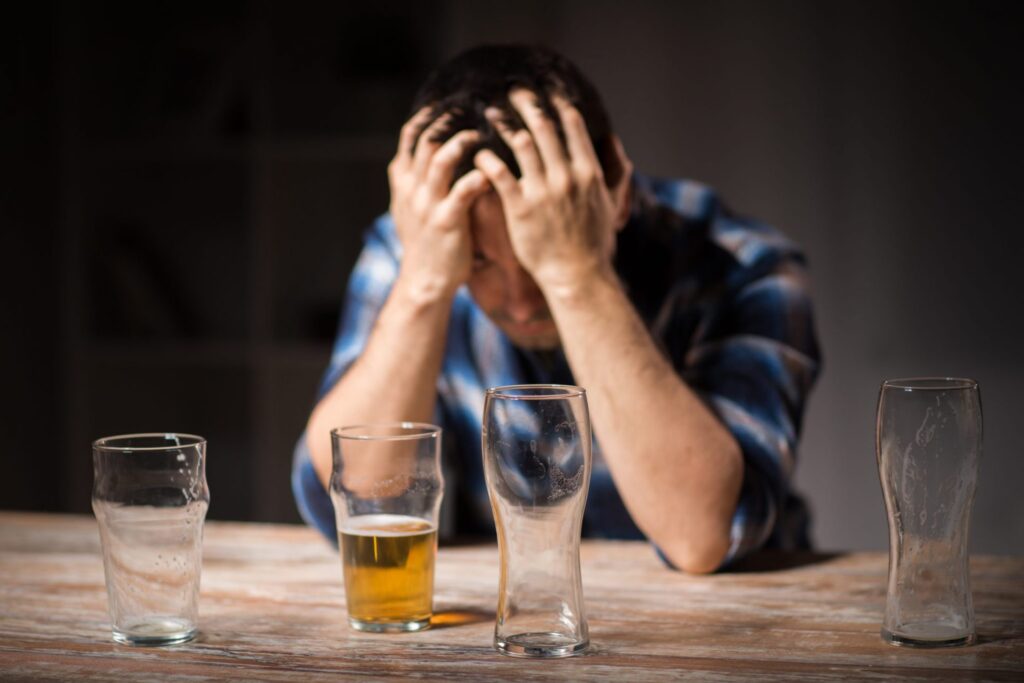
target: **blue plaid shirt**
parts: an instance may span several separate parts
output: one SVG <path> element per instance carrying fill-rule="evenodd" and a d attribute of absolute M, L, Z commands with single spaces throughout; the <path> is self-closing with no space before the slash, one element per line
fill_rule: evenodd
<path fill-rule="evenodd" d="M 628 225 L 619 233 L 615 266 L 630 298 L 652 336 L 686 384 L 700 396 L 736 438 L 744 453 L 745 469 L 740 499 L 733 519 L 728 563 L 759 547 L 801 548 L 809 546 L 807 509 L 790 488 L 805 403 L 820 366 L 803 256 L 796 245 L 768 226 L 732 215 L 709 188 L 691 181 L 653 179 L 636 174 L 634 178 L 634 205 Z M 575 383 L 563 352 L 517 350 L 476 304 L 464 286 L 454 299 L 438 392 L 437 421 L 444 429 L 448 505 L 453 506 L 457 534 L 493 534 L 493 523 L 483 475 L 480 436 L 485 388 L 522 383 Z M 384 214 L 368 230 L 365 247 L 352 273 L 330 364 L 318 391 L 321 398 L 361 354 L 398 273 L 401 250 L 390 215 Z M 625 507 L 595 442 L 593 472 L 583 525 L 583 536 L 644 539 Z M 336 538 L 331 500 L 315 475 L 304 435 L 296 446 L 292 484 L 301 515 L 334 542 Z"/>

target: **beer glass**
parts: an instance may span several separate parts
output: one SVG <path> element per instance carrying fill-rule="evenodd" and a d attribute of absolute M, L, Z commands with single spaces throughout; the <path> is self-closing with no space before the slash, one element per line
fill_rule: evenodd
<path fill-rule="evenodd" d="M 422 630 L 429 627 L 432 611 L 438 516 L 444 487 L 440 461 L 441 428 L 428 424 L 403 422 L 390 424 L 347 426 L 332 430 L 333 468 L 331 482 L 331 498 L 334 505 L 350 626 L 356 630 L 377 632 Z"/>
<path fill-rule="evenodd" d="M 114 641 L 134 645 L 171 645 L 191 640 L 197 632 L 198 595 L 200 583 L 203 525 L 209 501 L 205 474 L 206 440 L 189 434 L 154 433 L 106 437 L 93 442 L 94 481 L 91 503 L 99 526 Z"/>
<path fill-rule="evenodd" d="M 982 411 L 978 384 L 971 379 L 923 378 L 888 380 L 882 384 L 877 410 L 876 457 L 888 516 L 890 547 L 887 599 L 881 636 L 895 646 L 940 647 L 972 644 L 976 640 L 968 560 L 968 531 L 982 447 Z"/>
<path fill-rule="evenodd" d="M 482 430 L 482 446 L 486 482 L 496 524 L 501 562 L 494 645 L 499 652 L 512 656 L 561 657 L 582 653 L 590 641 L 584 611 L 579 555 L 582 519 L 589 485 L 591 465 L 591 432 L 585 391 L 580 387 L 553 385 L 517 385 L 489 389 L 486 394 Z"/>

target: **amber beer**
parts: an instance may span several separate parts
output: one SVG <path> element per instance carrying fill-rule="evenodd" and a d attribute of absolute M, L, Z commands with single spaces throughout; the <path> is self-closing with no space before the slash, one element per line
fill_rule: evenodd
<path fill-rule="evenodd" d="M 354 627 L 366 630 L 418 630 L 427 627 L 432 613 L 432 597 L 437 538 L 436 529 L 429 521 L 402 515 L 378 514 L 350 517 L 339 532 L 349 618 Z"/>

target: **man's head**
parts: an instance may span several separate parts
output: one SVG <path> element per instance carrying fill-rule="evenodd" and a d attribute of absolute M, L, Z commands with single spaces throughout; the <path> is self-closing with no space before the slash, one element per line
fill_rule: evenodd
<path fill-rule="evenodd" d="M 511 151 L 484 115 L 485 108 L 495 107 L 502 111 L 505 123 L 514 131 L 525 126 L 508 98 L 510 91 L 522 87 L 536 94 L 542 110 L 554 122 L 560 138 L 565 142 L 561 124 L 550 98 L 553 93 L 563 95 L 582 115 L 609 184 L 615 184 L 621 172 L 613 146 L 610 119 L 596 89 L 574 64 L 561 55 L 545 47 L 520 45 L 484 45 L 465 51 L 441 66 L 430 75 L 415 97 L 412 111 L 416 112 L 425 107 L 431 107 L 431 115 L 423 124 L 424 129 L 443 115 L 449 115 L 450 121 L 437 136 L 438 141 L 446 140 L 460 130 L 468 129 L 480 132 L 480 142 L 469 149 L 455 174 L 455 179 L 472 169 L 475 152 L 485 147 L 497 153 L 518 178 L 519 168 Z"/>
<path fill-rule="evenodd" d="M 448 118 L 433 139 L 441 143 L 462 130 L 476 130 L 480 140 L 467 148 L 454 174 L 455 181 L 473 168 L 475 154 L 486 147 L 497 154 L 517 178 L 521 174 L 514 155 L 484 113 L 489 107 L 501 110 L 504 124 L 513 131 L 526 127 L 508 97 L 513 89 L 524 88 L 534 93 L 541 109 L 554 124 L 564 147 L 566 139 L 550 96 L 557 94 L 568 100 L 582 115 L 608 185 L 615 186 L 624 172 L 616 148 L 609 118 L 596 89 L 569 60 L 547 48 L 521 45 L 481 46 L 462 53 L 432 72 L 414 100 L 413 112 L 430 107 L 430 115 L 424 122 L 420 133 L 443 116 Z M 558 345 L 558 334 L 545 300 L 536 284 L 515 258 L 508 236 L 500 199 L 493 190 L 476 201 L 470 214 L 474 247 L 474 267 L 467 286 L 477 303 L 516 345 L 525 348 L 550 348 Z"/>

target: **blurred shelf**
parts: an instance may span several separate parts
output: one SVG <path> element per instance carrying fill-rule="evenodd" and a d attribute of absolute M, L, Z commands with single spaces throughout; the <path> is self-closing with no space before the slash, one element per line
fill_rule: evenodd
<path fill-rule="evenodd" d="M 78 348 L 87 362 L 114 365 L 201 366 L 243 366 L 249 363 L 251 356 L 251 345 L 244 341 L 183 340 L 177 341 L 133 339 L 121 340 L 95 340 Z"/>
<path fill-rule="evenodd" d="M 280 157 L 292 160 L 315 160 L 374 161 L 391 159 L 397 145 L 397 133 L 372 135 L 352 136 L 318 136 L 286 138 L 258 141 L 255 145 L 257 152 L 262 155 L 275 158 Z"/>
<path fill-rule="evenodd" d="M 142 140 L 138 141 L 124 140 L 92 142 L 86 149 L 82 161 L 99 165 L 233 161 L 245 162 L 267 159 L 342 161 L 387 161 L 393 154 L 397 144 L 396 134 L 354 136 L 332 135 L 318 135 L 260 139 L 241 139 L 237 141 L 187 139 L 178 141 L 164 140 L 158 142 Z"/>
<path fill-rule="evenodd" d="M 131 5 L 116 12 L 74 7 L 63 13 L 58 39 L 62 63 L 57 88 L 62 136 L 61 190 L 66 206 L 62 222 L 64 288 L 68 293 L 65 348 L 68 444 L 63 485 L 76 506 L 87 510 L 89 496 L 77 484 L 89 478 L 89 463 L 80 457 L 81 445 L 101 434 L 178 425 L 216 437 L 209 477 L 232 483 L 234 499 L 219 498 L 212 514 L 269 521 L 297 521 L 288 481 L 293 443 L 304 429 L 319 380 L 328 364 L 348 272 L 360 252 L 365 228 L 388 204 L 385 168 L 397 145 L 397 134 L 426 66 L 441 54 L 444 15 L 429 6 L 336 3 L 312 10 L 283 3 L 245 3 L 218 9 L 178 6 L 154 14 Z"/>
<path fill-rule="evenodd" d="M 247 162 L 252 158 L 254 151 L 252 143 L 244 140 L 232 142 L 214 140 L 206 141 L 192 138 L 178 141 L 162 140 L 158 142 L 139 140 L 94 141 L 85 148 L 82 160 L 86 163 L 112 164 L 125 163 L 157 163 L 227 161 Z"/>
<path fill-rule="evenodd" d="M 83 360 L 92 364 L 131 366 L 177 366 L 181 367 L 200 366 L 222 367 L 243 366 L 254 363 L 258 366 L 293 366 L 301 368 L 324 370 L 331 356 L 331 344 L 323 342 L 287 341 L 255 342 L 240 340 L 211 341 L 206 339 L 188 340 L 153 340 L 129 339 L 125 340 L 94 340 L 80 346 L 78 350 Z"/>
<path fill-rule="evenodd" d="M 291 366 L 322 371 L 326 368 L 331 356 L 332 346 L 329 342 L 277 341 L 260 345 L 255 349 L 258 358 L 276 366 Z"/>

